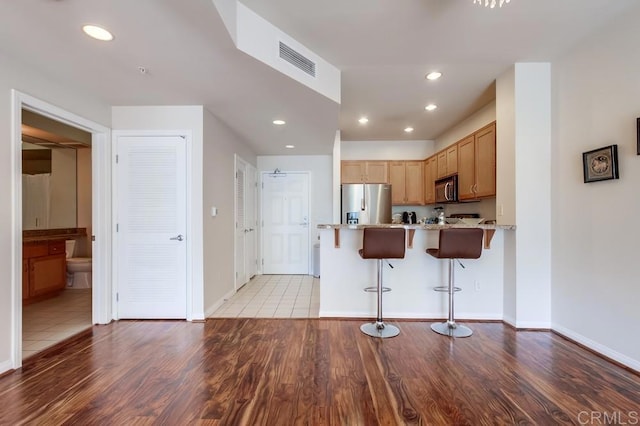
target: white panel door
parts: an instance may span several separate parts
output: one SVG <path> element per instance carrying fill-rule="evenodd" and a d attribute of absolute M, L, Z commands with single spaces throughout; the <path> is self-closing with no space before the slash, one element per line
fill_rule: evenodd
<path fill-rule="evenodd" d="M 245 189 L 245 227 L 246 231 L 245 236 L 245 266 L 248 279 L 250 279 L 257 274 L 257 215 L 256 211 L 257 205 L 257 171 L 255 167 L 247 165 L 246 169 L 245 180 L 246 184 Z"/>
<path fill-rule="evenodd" d="M 309 274 L 309 178 L 308 173 L 264 173 L 262 177 L 263 259 L 263 274 Z"/>
<path fill-rule="evenodd" d="M 235 269 L 236 273 L 235 288 L 238 289 L 248 282 L 257 272 L 257 244 L 256 237 L 257 233 L 256 210 L 257 184 L 256 168 L 236 156 L 235 221 Z"/>
<path fill-rule="evenodd" d="M 246 163 L 238 158 L 236 158 L 235 195 L 235 287 L 236 291 L 249 281 L 249 278 L 246 269 L 246 228 L 245 224 L 246 218 L 245 196 L 246 192 Z"/>
<path fill-rule="evenodd" d="M 118 318 L 158 319 L 163 318 L 186 318 L 186 237 L 186 140 L 178 136 L 127 136 L 117 138 L 117 256 Z"/>

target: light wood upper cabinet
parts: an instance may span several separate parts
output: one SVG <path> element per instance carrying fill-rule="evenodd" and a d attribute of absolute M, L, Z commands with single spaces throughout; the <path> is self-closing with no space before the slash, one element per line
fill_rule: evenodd
<path fill-rule="evenodd" d="M 476 182 L 475 179 L 476 172 L 475 147 L 475 138 L 473 134 L 458 143 L 458 193 L 459 199 L 466 199 L 475 198 L 474 187 Z"/>
<path fill-rule="evenodd" d="M 476 197 L 487 197 L 496 195 L 496 132 L 495 123 L 494 123 L 482 129 L 475 134 L 476 160 L 476 185 L 475 192 Z"/>
<path fill-rule="evenodd" d="M 420 205 L 424 203 L 424 161 L 405 161 L 406 173 L 405 189 L 406 199 L 406 203 L 410 205 Z"/>
<path fill-rule="evenodd" d="M 389 183 L 389 167 L 388 162 L 384 161 L 368 161 L 365 166 L 366 176 L 366 183 Z"/>
<path fill-rule="evenodd" d="M 496 145 L 495 122 L 476 132 L 458 143 L 458 192 L 460 200 L 465 200 L 495 196 L 496 192 Z"/>
<path fill-rule="evenodd" d="M 388 161 L 372 161 L 350 160 L 341 161 L 341 183 L 389 183 Z"/>
<path fill-rule="evenodd" d="M 458 169 L 457 149 L 457 145 L 455 144 L 441 151 L 436 154 L 437 162 L 437 171 L 436 175 L 438 179 L 447 176 L 451 175 L 456 173 Z"/>
<path fill-rule="evenodd" d="M 424 161 L 391 161 L 389 164 L 389 177 L 392 188 L 392 205 L 419 205 L 424 203 Z"/>
<path fill-rule="evenodd" d="M 458 156 L 457 145 L 454 145 L 447 148 L 446 151 L 447 156 L 446 157 L 447 175 L 451 175 L 457 173 L 458 169 Z"/>
<path fill-rule="evenodd" d="M 433 156 L 425 160 L 424 172 L 425 192 L 425 198 L 424 200 L 425 204 L 431 204 L 435 203 L 435 183 L 437 171 L 437 157 Z"/>
<path fill-rule="evenodd" d="M 364 178 L 365 172 L 365 163 L 360 161 L 341 161 L 341 183 L 362 183 Z"/>

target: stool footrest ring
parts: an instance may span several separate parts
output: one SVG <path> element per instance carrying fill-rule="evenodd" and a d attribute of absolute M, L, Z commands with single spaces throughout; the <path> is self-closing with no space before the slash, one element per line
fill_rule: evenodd
<path fill-rule="evenodd" d="M 449 291 L 449 287 L 447 286 L 439 286 L 432 288 L 435 290 L 433 291 L 443 292 L 447 292 Z M 460 287 L 455 287 L 453 288 L 454 292 L 458 292 L 462 290 Z"/>
<path fill-rule="evenodd" d="M 377 287 L 367 287 L 363 289 L 366 292 L 376 292 L 377 294 L 378 289 Z M 391 288 L 387 287 L 382 287 L 382 293 L 391 291 Z"/>

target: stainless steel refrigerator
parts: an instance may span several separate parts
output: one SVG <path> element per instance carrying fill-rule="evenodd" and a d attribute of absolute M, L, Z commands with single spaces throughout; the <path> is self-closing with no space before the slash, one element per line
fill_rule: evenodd
<path fill-rule="evenodd" d="M 343 184 L 341 187 L 341 224 L 376 224 L 391 223 L 392 219 L 391 190 L 391 184 Z"/>

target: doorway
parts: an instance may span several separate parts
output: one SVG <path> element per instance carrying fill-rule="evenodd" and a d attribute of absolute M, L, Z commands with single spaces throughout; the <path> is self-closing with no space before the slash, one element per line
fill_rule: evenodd
<path fill-rule="evenodd" d="M 273 173 L 262 173 L 262 262 L 262 274 L 297 274 L 306 275 L 310 274 L 309 265 L 309 172 L 282 172 L 276 169 Z"/>
<path fill-rule="evenodd" d="M 105 324 L 111 321 L 110 287 L 111 277 L 111 234 L 110 230 L 111 216 L 111 199 L 110 195 L 111 167 L 110 147 L 108 143 L 110 132 L 108 128 L 26 94 L 12 90 L 12 185 L 14 189 L 12 200 L 13 209 L 12 226 L 12 277 L 13 296 L 12 303 L 12 368 L 19 368 L 22 364 L 23 311 L 22 306 L 23 289 L 22 284 L 23 269 L 22 252 L 23 248 L 22 189 L 22 111 L 26 110 L 75 128 L 80 129 L 91 134 L 91 193 L 93 194 L 91 202 L 91 220 L 92 228 L 90 238 L 93 261 L 92 268 L 91 309 L 91 324 Z"/>
<path fill-rule="evenodd" d="M 91 247 L 90 238 L 92 234 L 91 211 L 91 134 L 85 131 L 48 118 L 34 112 L 22 109 L 22 222 L 23 240 L 22 261 L 23 265 L 22 284 L 23 313 L 22 318 L 22 358 L 24 359 L 77 333 L 91 327 Z"/>
<path fill-rule="evenodd" d="M 257 187 L 257 169 L 236 155 L 235 160 L 235 262 L 235 291 L 237 291 L 256 275 L 257 271 L 257 232 L 258 228 L 256 215 Z"/>

